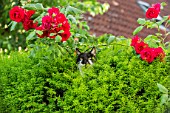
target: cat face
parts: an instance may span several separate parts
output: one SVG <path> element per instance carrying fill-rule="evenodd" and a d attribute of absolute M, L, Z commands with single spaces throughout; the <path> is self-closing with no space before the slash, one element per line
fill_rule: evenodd
<path fill-rule="evenodd" d="M 77 58 L 76 63 L 79 64 L 93 64 L 94 59 L 96 56 L 96 49 L 94 46 L 90 52 L 87 52 L 81 53 L 77 47 L 76 50 Z"/>

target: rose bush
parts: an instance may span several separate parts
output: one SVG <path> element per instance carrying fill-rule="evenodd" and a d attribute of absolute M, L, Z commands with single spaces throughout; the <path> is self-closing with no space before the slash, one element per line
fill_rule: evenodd
<path fill-rule="evenodd" d="M 84 12 L 83 11 L 71 6 L 62 7 L 58 7 L 44 8 L 41 3 L 33 4 L 27 3 L 29 4 L 24 5 L 22 9 L 26 12 L 26 8 L 30 13 L 33 9 L 35 13 L 30 14 L 30 16 L 27 16 L 27 12 L 25 17 L 31 17 L 31 15 L 34 23 L 35 21 L 35 24 L 32 23 L 32 19 L 31 21 L 24 21 L 25 19 L 22 20 L 24 29 L 29 33 L 26 39 L 28 45 L 27 48 L 31 51 L 30 53 L 30 57 L 34 57 L 36 53 L 40 48 L 41 50 L 41 44 L 47 44 L 48 46 L 48 50 L 51 51 L 51 56 L 54 57 L 60 56 L 64 54 L 66 53 L 64 52 L 70 52 L 74 51 L 74 47 L 75 48 L 80 44 L 76 42 L 75 43 L 74 38 L 79 38 L 79 41 L 88 42 L 91 37 L 92 40 L 92 36 L 88 33 L 89 28 L 86 22 L 83 21 L 80 15 Z M 11 27 L 15 26 L 17 24 L 13 22 Z M 107 10 L 104 7 L 103 10 Z M 42 14 L 40 15 L 36 15 L 40 13 Z M 103 6 L 106 7 L 106 6 L 107 5 Z M 32 9 L 30 10 L 27 9 Z M 35 25 L 36 27 L 33 26 Z"/>
<path fill-rule="evenodd" d="M 23 29 L 24 26 L 28 27 L 26 26 L 30 25 L 31 27 L 32 21 L 28 20 L 23 27 L 22 22 L 18 23 L 14 21 L 11 22 L 11 20 L 9 17 L 9 11 L 15 6 L 19 6 L 19 8 L 26 9 L 26 11 L 33 10 L 35 11 L 34 15 L 31 16 L 31 20 L 33 20 L 33 23 L 39 22 L 38 27 L 41 23 L 42 19 L 42 17 L 46 15 L 47 9 L 48 8 L 52 7 L 56 7 L 60 9 L 63 14 L 65 15 L 72 27 L 70 31 L 72 35 L 72 38 L 64 44 L 67 45 L 67 43 L 70 47 L 72 45 L 72 41 L 74 42 L 73 38 L 79 38 L 79 41 L 86 41 L 89 36 L 89 34 L 87 31 L 89 28 L 87 24 L 88 23 L 83 20 L 82 19 L 82 14 L 87 12 L 94 16 L 94 15 L 98 14 L 102 14 L 107 11 L 109 7 L 108 3 L 104 3 L 102 4 L 94 0 L 78 1 L 80 0 L 67 0 L 63 1 L 63 0 L 48 1 L 40 0 L 36 1 L 32 0 L 22 0 L 18 1 L 14 0 L 7 0 L 1 2 L 0 7 L 1 18 L 0 21 L 0 48 L 3 48 L 2 49 L 3 54 L 8 54 L 12 51 L 14 50 L 18 51 L 21 48 L 23 50 L 28 48 L 28 45 L 30 45 L 29 47 L 33 47 L 33 44 L 35 44 L 35 40 L 37 40 L 36 31 L 30 27 Z M 27 29 L 29 28 L 31 29 L 27 31 L 24 29 Z M 61 40 L 61 37 L 57 38 Z M 83 34 L 83 36 L 81 35 L 79 34 Z M 82 26 L 83 30 L 81 28 Z"/>
<path fill-rule="evenodd" d="M 63 13 L 60 13 L 59 9 L 54 7 L 48 9 L 48 15 L 46 15 L 43 17 L 42 18 L 42 26 L 41 24 L 38 28 L 37 26 L 38 22 L 34 23 L 33 24 L 33 20 L 30 19 L 31 17 L 35 12 L 36 11 L 32 10 L 26 11 L 25 9 L 18 7 L 20 6 L 16 6 L 12 8 L 9 13 L 10 15 L 11 20 L 13 20 L 17 22 L 22 22 L 23 26 L 23 27 L 26 31 L 32 28 L 40 31 L 37 33 L 38 37 L 42 38 L 47 37 L 54 39 L 56 36 L 60 35 L 62 37 L 62 41 L 66 41 L 70 36 L 71 35 L 70 30 L 70 26 L 67 19 Z M 42 31 L 42 34 L 38 34 L 41 33 Z"/>
<path fill-rule="evenodd" d="M 131 44 L 132 47 L 134 47 L 136 53 L 139 54 L 140 54 L 141 59 L 146 61 L 149 63 L 153 62 L 156 59 L 160 59 L 158 60 L 162 62 L 169 61 L 170 49 L 170 41 L 165 41 L 167 38 L 170 32 L 168 30 L 169 23 L 170 21 L 168 18 L 168 16 L 164 16 L 162 20 L 161 21 L 157 21 L 155 20 L 158 16 L 161 10 L 161 6 L 162 8 L 167 4 L 163 3 L 155 3 L 157 4 L 153 4 L 146 12 L 146 18 L 150 19 L 151 20 L 147 20 L 140 18 L 139 17 L 138 22 L 141 26 L 138 27 L 134 30 L 133 35 L 135 35 L 132 39 Z M 144 41 L 141 41 L 141 40 L 137 35 L 144 27 L 151 29 L 153 28 L 157 28 L 158 30 L 158 32 L 152 35 L 148 35 L 145 39 L 144 37 Z M 164 32 L 161 32 L 160 30 L 160 26 L 163 24 L 161 23 L 165 23 L 165 27 Z"/>

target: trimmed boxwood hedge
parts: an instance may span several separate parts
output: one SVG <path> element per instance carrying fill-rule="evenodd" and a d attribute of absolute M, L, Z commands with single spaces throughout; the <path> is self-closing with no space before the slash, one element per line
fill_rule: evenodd
<path fill-rule="evenodd" d="M 49 56 L 47 51 L 41 51 L 33 58 L 29 58 L 27 53 L 23 52 L 17 53 L 11 53 L 10 58 L 3 56 L 0 57 L 0 87 L 1 91 L 0 96 L 1 101 L 0 106 L 0 111 L 3 113 L 27 112 L 34 113 L 46 112 L 51 113 L 57 112 L 80 113 L 96 112 L 101 113 L 105 112 L 108 113 L 115 112 L 122 113 L 149 113 L 153 112 L 158 113 L 165 111 L 160 105 L 160 98 L 161 94 L 157 88 L 156 83 L 162 84 L 168 88 L 168 84 L 170 72 L 170 63 L 160 62 L 156 60 L 150 64 L 140 59 L 133 51 L 132 47 L 115 44 L 115 45 L 102 48 L 97 55 L 97 60 L 92 66 L 88 65 L 86 67 L 82 67 L 83 74 L 80 73 L 75 62 L 76 56 L 71 54 L 67 54 L 64 56 L 53 59 Z"/>

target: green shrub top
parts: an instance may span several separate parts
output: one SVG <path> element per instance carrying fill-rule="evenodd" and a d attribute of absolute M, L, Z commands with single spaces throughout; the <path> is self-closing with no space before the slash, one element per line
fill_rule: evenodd
<path fill-rule="evenodd" d="M 27 53 L 23 52 L 17 53 L 12 53 L 9 58 L 6 56 L 1 56 L 0 61 L 1 64 L 0 67 L 1 78 L 0 87 L 2 91 L 0 95 L 1 95 L 2 103 L 0 104 L 2 111 L 7 112 L 33 112 L 37 113 L 42 112 L 77 112 L 85 112 L 83 113 L 92 112 L 135 112 L 133 113 L 140 112 L 161 112 L 162 109 L 159 104 L 161 95 L 157 87 L 156 88 L 156 83 L 160 83 L 166 86 L 168 85 L 168 77 L 170 73 L 170 67 L 169 62 L 166 63 L 160 62 L 156 60 L 150 64 L 142 60 L 136 56 L 132 47 L 128 46 L 123 46 L 120 44 L 116 44 L 112 46 L 104 47 L 98 52 L 97 57 L 97 61 L 91 66 L 82 67 L 83 74 L 81 75 L 75 63 L 75 59 L 76 57 L 72 54 L 65 54 L 65 56 L 59 57 L 52 59 L 46 50 L 39 51 L 34 58 L 29 58 Z"/>

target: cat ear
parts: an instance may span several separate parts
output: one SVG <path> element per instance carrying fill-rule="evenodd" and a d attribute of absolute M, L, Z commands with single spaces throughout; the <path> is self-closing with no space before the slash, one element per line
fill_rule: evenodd
<path fill-rule="evenodd" d="M 77 47 L 76 50 L 77 51 L 75 51 L 77 55 L 80 55 L 81 53 Z"/>
<path fill-rule="evenodd" d="M 95 58 L 96 55 L 96 48 L 94 46 L 90 52 Z"/>

